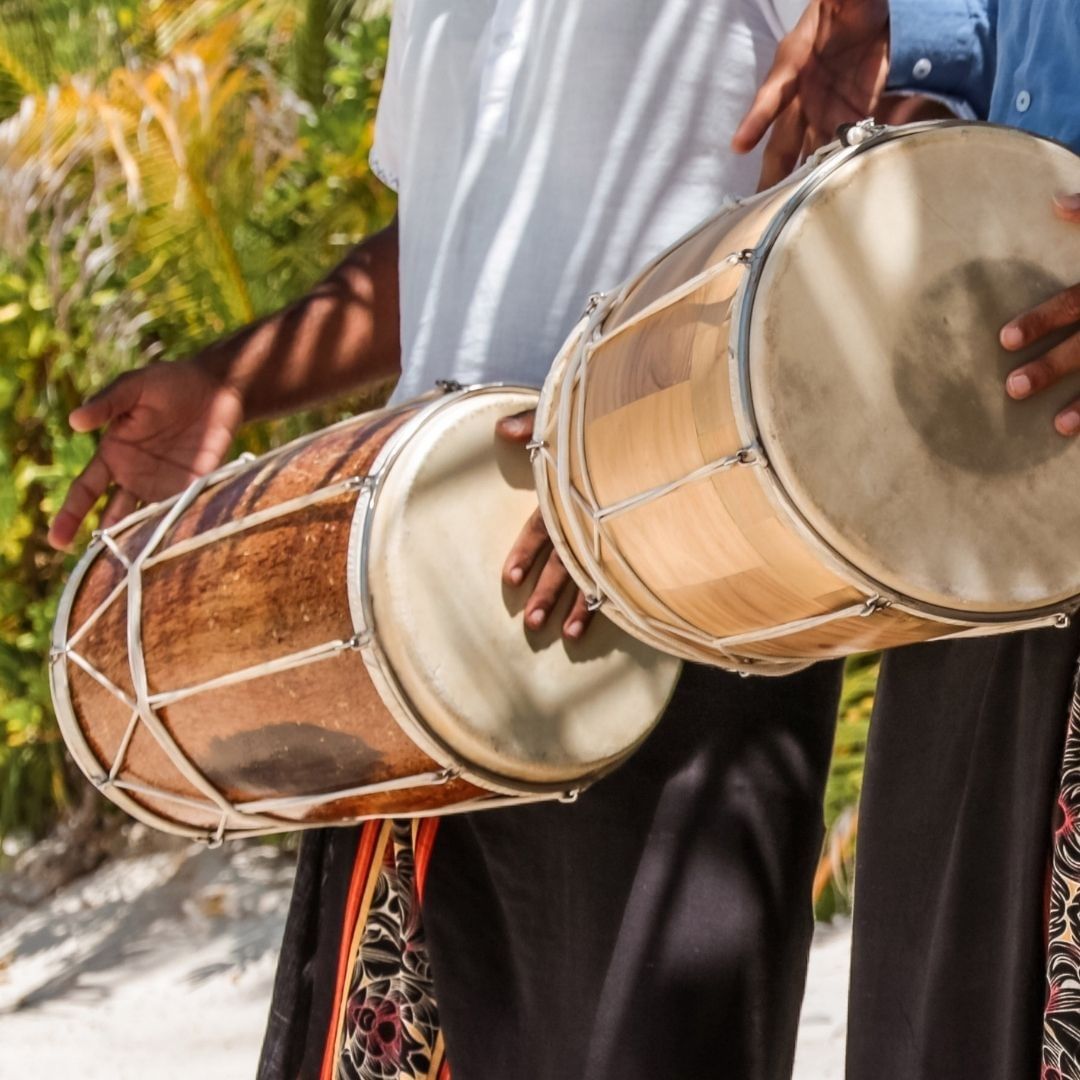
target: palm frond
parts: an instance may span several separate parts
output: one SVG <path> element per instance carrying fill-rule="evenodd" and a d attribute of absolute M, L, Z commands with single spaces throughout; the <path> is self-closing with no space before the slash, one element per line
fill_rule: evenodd
<path fill-rule="evenodd" d="M 0 37 L 0 74 L 5 85 L 0 90 L 3 95 L 0 101 L 4 117 L 14 113 L 22 97 L 41 93 L 48 81 L 48 69 L 40 55 L 31 55 L 25 47 L 19 44 L 19 35 L 8 27 Z"/>
<path fill-rule="evenodd" d="M 333 7 L 333 0 L 306 0 L 304 20 L 297 34 L 295 51 L 296 63 L 296 89 L 300 95 L 313 104 L 322 104 L 326 89 L 326 74 L 330 61 L 328 34 Z"/>
<path fill-rule="evenodd" d="M 96 78 L 124 61 L 125 49 L 135 22 L 130 17 L 130 0 L 0 0 L 0 119 L 16 113 L 23 96 L 41 93 L 48 86 L 67 76 L 82 73 Z"/>
<path fill-rule="evenodd" d="M 120 68 L 99 88 L 76 76 L 49 91 L 25 99 L 19 114 L 0 125 L 0 234 L 11 251 L 25 246 L 32 234 L 31 222 L 66 220 L 63 232 L 96 230 L 99 242 L 92 245 L 99 264 L 122 258 L 144 265 L 168 267 L 164 293 L 183 305 L 200 304 L 209 326 L 227 327 L 251 319 L 256 313 L 235 235 L 269 169 L 296 154 L 297 106 L 265 70 L 240 60 L 236 48 L 240 19 L 225 19 L 168 60 L 146 69 Z"/>

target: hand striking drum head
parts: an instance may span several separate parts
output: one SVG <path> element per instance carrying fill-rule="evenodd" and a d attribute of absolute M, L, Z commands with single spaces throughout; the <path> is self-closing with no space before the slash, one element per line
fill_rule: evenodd
<path fill-rule="evenodd" d="M 1051 210 L 1055 192 L 1080 188 L 1080 161 L 1063 147 L 997 128 L 962 125 L 895 140 L 853 159 L 808 195 L 768 253 L 758 285 L 770 303 L 752 311 L 749 341 L 749 390 L 766 454 L 798 511 L 833 548 L 882 585 L 928 604 L 965 611 L 1020 611 L 1047 606 L 1080 593 L 1080 564 L 1073 540 L 1080 532 L 1080 501 L 1070 495 L 1080 474 L 1080 444 L 1055 433 L 1051 418 L 1080 392 L 1075 378 L 1027 402 L 1014 402 L 1004 392 L 1005 375 L 1023 359 L 1002 349 L 997 334 L 1008 320 L 1080 279 L 1080 249 Z"/>

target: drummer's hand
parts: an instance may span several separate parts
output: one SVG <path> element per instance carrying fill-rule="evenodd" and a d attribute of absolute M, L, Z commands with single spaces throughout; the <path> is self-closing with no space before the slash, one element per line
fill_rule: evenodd
<path fill-rule="evenodd" d="M 1038 342 L 1052 333 L 1080 324 L 1080 283 L 1011 320 L 1000 332 L 1001 346 L 1010 351 L 1017 351 Z M 1080 328 L 1063 341 L 1048 349 L 1042 356 L 1015 369 L 1007 376 L 1006 387 L 1008 395 L 1018 401 L 1055 385 L 1064 377 L 1080 370 Z M 1080 398 L 1057 414 L 1054 421 L 1055 428 L 1061 435 L 1070 436 L 1080 434 Z M 1056 196 L 1054 203 L 1055 213 L 1065 221 L 1080 225 L 1080 194 Z"/>
<path fill-rule="evenodd" d="M 756 146 L 771 126 L 773 130 L 763 157 L 760 188 L 769 187 L 786 177 L 810 153 L 833 139 L 838 126 L 871 116 L 886 81 L 889 55 L 889 0 L 812 0 L 795 27 L 780 43 L 770 70 L 732 140 L 732 149 L 745 154 Z"/>
<path fill-rule="evenodd" d="M 553 548 L 538 507 L 529 518 L 514 543 L 502 569 L 502 580 L 506 586 L 519 586 L 539 560 L 544 560 L 543 568 L 524 607 L 525 627 L 536 630 L 542 628 L 566 588 L 574 592 L 574 601 L 562 627 L 563 637 L 575 640 L 582 637 L 592 616 L 588 610 L 586 597 L 577 589 Z M 496 426 L 497 435 L 510 442 L 525 445 L 533 436 L 534 409 L 500 419 Z"/>
<path fill-rule="evenodd" d="M 153 364 L 122 376 L 72 412 L 68 420 L 75 431 L 86 432 L 106 427 L 95 455 L 72 485 L 50 528 L 49 543 L 61 549 L 70 546 L 82 521 L 102 495 L 112 487 L 113 493 L 100 521 L 104 528 L 126 516 L 142 502 L 154 501 L 177 493 L 196 477 L 214 469 L 225 457 L 244 412 L 240 395 L 191 360 Z"/>

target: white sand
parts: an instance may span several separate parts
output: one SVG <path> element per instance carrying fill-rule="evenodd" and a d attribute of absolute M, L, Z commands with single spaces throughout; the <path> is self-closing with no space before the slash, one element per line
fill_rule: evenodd
<path fill-rule="evenodd" d="M 800 1024 L 793 1080 L 842 1080 L 844 1073 L 844 1051 L 851 937 L 848 920 L 837 920 L 832 926 L 819 926 L 813 944 Z"/>
<path fill-rule="evenodd" d="M 212 851 L 196 848 L 117 861 L 62 892 L 40 910 L 15 916 L 10 910 L 0 929 L 0 1078 L 18 1080 L 37 1075 L 119 1080 L 237 1080 L 254 1075 L 292 876 L 292 863 L 269 847 L 230 847 Z"/>
<path fill-rule="evenodd" d="M 35 911 L 0 910 L 0 1080 L 63 1076 L 94 1080 L 243 1080 L 254 1075 L 291 882 L 292 862 L 268 847 L 232 845 L 212 852 L 197 847 L 117 861 L 70 887 Z M 823 929 L 815 943 L 796 1064 L 796 1080 L 831 1080 L 842 1076 L 848 933 L 842 926 Z"/>

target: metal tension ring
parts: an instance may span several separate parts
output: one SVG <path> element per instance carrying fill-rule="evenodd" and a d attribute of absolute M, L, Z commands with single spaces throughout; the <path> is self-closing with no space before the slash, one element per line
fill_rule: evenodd
<path fill-rule="evenodd" d="M 862 611 L 859 613 L 859 617 L 870 617 L 880 612 L 888 610 L 892 605 L 892 601 L 880 595 L 874 595 L 867 599 Z"/>
<path fill-rule="evenodd" d="M 887 130 L 885 125 L 877 124 L 872 116 L 855 123 L 842 124 L 837 129 L 837 137 L 845 147 L 850 147 L 858 146 L 883 133 Z"/>
<path fill-rule="evenodd" d="M 599 306 L 606 298 L 607 293 L 601 292 L 594 292 L 587 297 L 587 302 L 583 313 L 583 317 L 592 315 Z"/>

